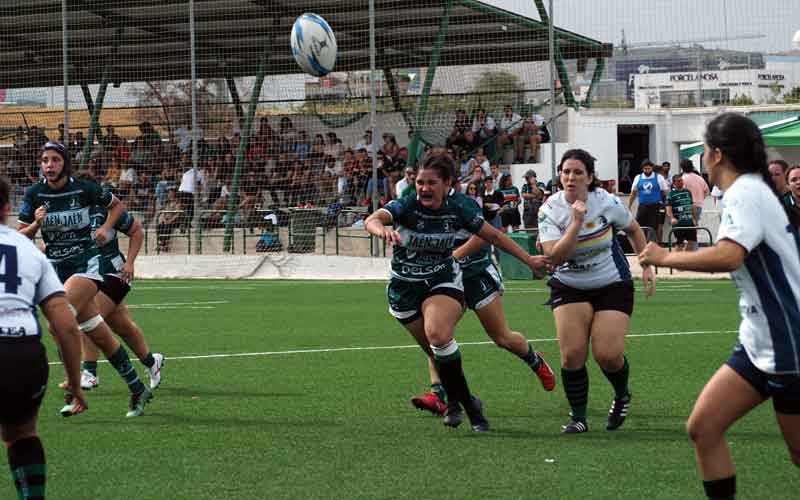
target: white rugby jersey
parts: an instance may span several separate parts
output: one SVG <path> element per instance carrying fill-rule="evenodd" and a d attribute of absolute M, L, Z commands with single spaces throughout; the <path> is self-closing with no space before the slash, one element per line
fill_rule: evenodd
<path fill-rule="evenodd" d="M 747 250 L 748 254 L 742 267 L 730 273 L 740 293 L 739 306 L 742 318 L 739 330 L 739 340 L 752 362 L 762 371 L 774 374 L 800 374 L 800 238 L 789 222 L 781 203 L 758 174 L 746 174 L 737 178 L 724 195 L 725 204 L 717 240 L 727 239 L 735 242 Z"/>
<path fill-rule="evenodd" d="M 0 340 L 11 340 L 26 337 L 41 337 L 41 331 L 35 307 L 45 299 L 56 293 L 63 293 L 64 289 L 54 269 L 46 257 L 28 238 L 0 223 Z"/>
<path fill-rule="evenodd" d="M 616 230 L 628 227 L 633 220 L 632 214 L 621 202 L 618 197 L 599 188 L 589 192 L 586 204 L 587 210 L 575 250 L 553 273 L 553 277 L 569 287 L 586 290 L 597 289 L 616 282 L 631 280 L 629 264 L 615 236 Z M 552 241 L 561 239 L 572 220 L 572 206 L 566 200 L 564 191 L 560 191 L 549 198 L 539 210 L 539 237 L 542 242 Z"/>

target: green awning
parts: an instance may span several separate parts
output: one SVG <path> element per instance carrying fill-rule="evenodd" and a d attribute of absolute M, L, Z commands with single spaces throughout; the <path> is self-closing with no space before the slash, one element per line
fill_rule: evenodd
<path fill-rule="evenodd" d="M 800 120 L 797 120 L 792 123 L 786 125 L 776 130 L 764 133 L 764 138 L 765 142 L 768 147 L 800 147 Z"/>
<path fill-rule="evenodd" d="M 792 117 L 760 126 L 765 143 L 767 147 L 800 147 L 800 116 Z M 687 159 L 695 155 L 702 154 L 704 147 L 703 141 L 680 146 L 680 159 Z"/>

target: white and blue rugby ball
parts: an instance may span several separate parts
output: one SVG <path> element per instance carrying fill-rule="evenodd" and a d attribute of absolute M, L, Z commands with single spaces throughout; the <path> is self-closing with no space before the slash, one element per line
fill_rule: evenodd
<path fill-rule="evenodd" d="M 313 13 L 305 13 L 296 20 L 293 25 L 290 38 L 292 53 L 297 63 L 303 71 L 314 76 L 321 77 L 332 71 L 335 65 L 338 53 L 336 40 L 333 31 L 323 18 Z"/>

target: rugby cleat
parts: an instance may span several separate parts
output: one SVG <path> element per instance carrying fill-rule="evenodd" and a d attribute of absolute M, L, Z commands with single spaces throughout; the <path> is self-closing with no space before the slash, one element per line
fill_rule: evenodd
<path fill-rule="evenodd" d="M 631 396 L 629 394 L 623 398 L 613 400 L 608 416 L 606 429 L 609 431 L 615 430 L 623 424 L 626 418 L 630 405 Z"/>
<path fill-rule="evenodd" d="M 470 421 L 473 431 L 478 432 L 489 432 L 489 423 L 483 413 L 483 408 L 482 401 L 477 396 L 473 396 L 468 404 L 465 406 L 465 410 Z"/>
<path fill-rule="evenodd" d="M 158 388 L 161 382 L 161 369 L 165 363 L 165 359 L 162 353 L 154 353 L 153 356 L 155 362 L 152 367 L 148 368 L 150 380 L 150 389 L 154 390 Z"/>
<path fill-rule="evenodd" d="M 538 368 L 534 372 L 539 379 L 545 391 L 553 391 L 556 385 L 556 377 L 553 371 L 540 352 L 536 352 L 536 354 L 540 360 Z"/>
<path fill-rule="evenodd" d="M 458 402 L 451 401 L 447 406 L 444 415 L 443 420 L 443 424 L 448 427 L 457 428 L 461 423 L 463 419 L 462 411 L 460 406 Z"/>
<path fill-rule="evenodd" d="M 561 431 L 562 434 L 575 434 L 584 433 L 588 431 L 588 427 L 585 421 L 579 420 L 571 420 L 567 424 L 562 426 Z"/>
<path fill-rule="evenodd" d="M 67 392 L 64 398 L 65 405 L 61 408 L 60 413 L 62 417 L 68 417 L 76 415 L 85 411 L 88 407 L 81 405 L 74 397 L 71 393 Z"/>
<path fill-rule="evenodd" d="M 81 388 L 84 390 L 90 390 L 99 387 L 99 377 L 86 370 L 82 370 L 81 379 Z"/>
<path fill-rule="evenodd" d="M 428 411 L 437 416 L 443 416 L 448 406 L 441 400 L 437 394 L 430 392 L 426 392 L 421 396 L 413 396 L 410 401 L 413 406 L 418 409 Z"/>
<path fill-rule="evenodd" d="M 149 403 L 153 396 L 151 392 L 146 388 L 144 391 L 131 395 L 129 406 L 130 410 L 126 413 L 126 417 L 138 417 L 143 415 L 145 406 Z"/>

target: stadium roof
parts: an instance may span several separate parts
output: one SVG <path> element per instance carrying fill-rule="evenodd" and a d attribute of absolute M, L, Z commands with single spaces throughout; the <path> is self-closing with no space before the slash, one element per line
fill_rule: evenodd
<path fill-rule="evenodd" d="M 369 69 L 368 0 L 194 0 L 198 78 L 217 78 L 253 75 L 263 52 L 272 48 L 267 65 L 267 74 L 298 73 L 290 52 L 289 33 L 294 19 L 304 12 L 314 12 L 325 17 L 336 33 L 339 48 L 338 71 Z M 118 35 L 119 48 L 109 75 L 113 82 L 190 79 L 188 0 L 68 0 L 68 22 L 70 83 L 99 83 Z M 518 15 L 475 0 L 454 0 L 447 37 L 439 65 L 457 65 L 548 60 L 547 26 L 539 21 Z M 11 0 L 0 11 L 0 88 L 43 87 L 62 85 L 62 0 Z M 446 0 L 376 0 L 377 63 L 379 68 L 409 68 L 429 65 Z M 612 46 L 559 28 L 557 34 L 564 59 L 611 57 Z"/>

